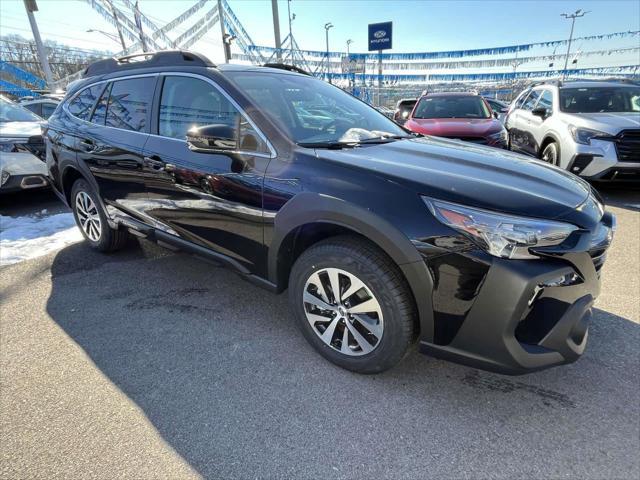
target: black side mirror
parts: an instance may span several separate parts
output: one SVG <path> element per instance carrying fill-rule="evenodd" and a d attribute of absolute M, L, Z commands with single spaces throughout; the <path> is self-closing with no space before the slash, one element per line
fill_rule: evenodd
<path fill-rule="evenodd" d="M 495 111 L 493 111 L 493 117 L 497 119 L 499 117 L 499 113 Z"/>
<path fill-rule="evenodd" d="M 186 138 L 188 148 L 193 151 L 205 153 L 218 153 L 228 151 L 238 150 L 238 131 L 232 126 L 221 124 L 214 124 L 191 128 L 187 133 Z"/>
<path fill-rule="evenodd" d="M 533 109 L 531 113 L 535 116 L 541 117 L 542 118 L 546 118 L 548 114 L 547 108 L 543 107 L 538 107 L 534 109 Z"/>

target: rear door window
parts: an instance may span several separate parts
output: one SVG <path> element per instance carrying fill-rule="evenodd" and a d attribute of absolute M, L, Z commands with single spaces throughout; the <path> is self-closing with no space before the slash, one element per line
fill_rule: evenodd
<path fill-rule="evenodd" d="M 35 104 L 31 104 L 23 105 L 23 106 L 34 113 L 40 116 L 42 116 L 41 103 L 33 103 Z"/>
<path fill-rule="evenodd" d="M 112 84 L 110 82 L 103 92 L 96 106 L 92 117 L 90 122 L 100 125 L 104 125 L 106 117 L 107 107 L 108 102 Z"/>
<path fill-rule="evenodd" d="M 52 115 L 55 110 L 58 104 L 47 102 L 46 103 L 42 103 L 42 117 L 46 119 L 47 119 Z"/>
<path fill-rule="evenodd" d="M 107 106 L 106 119 L 105 125 L 112 127 L 139 132 L 146 132 L 148 129 L 148 118 L 151 107 L 155 85 L 156 77 L 145 77 L 120 80 L 113 82 Z"/>
<path fill-rule="evenodd" d="M 83 90 L 71 100 L 68 106 L 69 112 L 74 116 L 83 120 L 88 120 L 92 110 L 98 97 L 104 88 L 104 84 L 97 84 Z"/>

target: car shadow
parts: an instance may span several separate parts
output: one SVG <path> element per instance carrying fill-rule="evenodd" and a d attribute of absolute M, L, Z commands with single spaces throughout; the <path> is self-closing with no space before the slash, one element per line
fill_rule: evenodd
<path fill-rule="evenodd" d="M 599 182 L 595 182 L 591 184 L 600 194 L 604 199 L 606 206 L 616 207 L 633 211 L 640 212 L 640 185 L 636 185 L 629 183 L 618 184 L 614 183 Z"/>
<path fill-rule="evenodd" d="M 411 352 L 399 366 L 383 374 L 368 376 L 354 374 L 327 363 L 305 341 L 294 325 L 285 294 L 276 296 L 249 283 L 225 269 L 183 254 L 171 254 L 144 241 L 123 253 L 105 257 L 78 243 L 57 253 L 52 266 L 52 288 L 46 312 L 83 349 L 103 374 L 144 411 L 163 438 L 204 477 L 365 477 L 370 476 L 423 477 L 428 467 L 431 475 L 463 476 L 488 461 L 483 455 L 474 456 L 480 442 L 490 442 L 493 449 L 526 462 L 529 449 L 550 448 L 561 451 L 540 474 L 563 471 L 562 462 L 569 462 L 571 472 L 589 472 L 592 449 L 606 450 L 619 468 L 633 468 L 634 404 L 638 394 L 638 354 L 640 330 L 633 321 L 601 310 L 596 310 L 586 354 L 578 363 L 520 377 L 508 377 L 475 370 Z M 629 438 L 629 450 L 620 449 L 615 438 Z"/>

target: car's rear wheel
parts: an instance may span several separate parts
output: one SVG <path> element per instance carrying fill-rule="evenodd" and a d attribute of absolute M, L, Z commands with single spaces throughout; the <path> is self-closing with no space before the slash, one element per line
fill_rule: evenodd
<path fill-rule="evenodd" d="M 555 142 L 551 142 L 545 146 L 541 154 L 541 159 L 545 162 L 549 163 L 556 166 L 559 164 L 559 150 L 557 145 Z"/>
<path fill-rule="evenodd" d="M 309 343 L 328 360 L 344 368 L 361 373 L 377 373 L 392 367 L 403 358 L 412 342 L 414 334 L 415 306 L 406 281 L 396 265 L 381 251 L 366 241 L 350 237 L 338 237 L 319 243 L 303 253 L 296 262 L 291 273 L 289 287 L 290 300 L 298 324 Z"/>
<path fill-rule="evenodd" d="M 107 220 L 106 214 L 100 204 L 97 195 L 86 180 L 80 179 L 73 184 L 71 195 L 71 205 L 76 222 L 85 239 L 91 247 L 97 250 L 105 252 L 109 252 L 117 250 L 121 248 L 126 244 L 128 237 L 127 232 L 111 228 Z"/>

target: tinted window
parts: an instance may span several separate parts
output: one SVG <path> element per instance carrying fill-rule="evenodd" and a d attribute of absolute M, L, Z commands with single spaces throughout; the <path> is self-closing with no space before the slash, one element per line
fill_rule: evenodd
<path fill-rule="evenodd" d="M 640 87 L 591 87 L 589 88 L 562 88 L 560 91 L 560 107 L 562 111 L 573 113 L 623 112 L 636 112 L 640 111 Z"/>
<path fill-rule="evenodd" d="M 300 143 L 357 141 L 363 138 L 378 137 L 383 133 L 387 135 L 406 135 L 405 131 L 394 122 L 373 108 L 340 89 L 322 81 L 309 76 L 262 72 L 227 72 L 228 76 L 244 93 L 250 97 L 259 109 L 281 127 L 293 141 Z"/>
<path fill-rule="evenodd" d="M 52 115 L 55 110 L 57 106 L 57 104 L 51 103 L 43 103 L 42 106 L 42 117 L 46 119 L 47 119 Z"/>
<path fill-rule="evenodd" d="M 102 125 L 106 124 L 105 123 L 107 107 L 112 84 L 109 84 L 104 90 L 97 104 L 90 122 Z"/>
<path fill-rule="evenodd" d="M 97 84 L 83 90 L 68 104 L 68 109 L 71 114 L 83 120 L 88 120 L 89 116 L 98 97 L 104 88 L 104 84 Z"/>
<path fill-rule="evenodd" d="M 131 79 L 115 81 L 112 86 L 107 108 L 106 121 L 106 125 L 111 127 L 141 132 L 146 130 L 148 114 L 151 106 L 156 77 L 144 77 Z"/>
<path fill-rule="evenodd" d="M 515 102 L 515 108 L 522 108 L 522 106 L 527 97 L 529 92 L 527 91 L 522 92 Z"/>
<path fill-rule="evenodd" d="M 540 95 L 541 91 L 540 90 L 536 90 L 531 92 L 525 101 L 521 108 L 525 110 L 532 110 L 538 99 Z"/>
<path fill-rule="evenodd" d="M 553 95 L 551 91 L 549 90 L 544 90 L 540 98 L 536 107 L 537 108 L 546 108 L 548 112 L 552 112 L 553 100 Z"/>
<path fill-rule="evenodd" d="M 1 97 L 0 98 L 0 123 L 5 122 L 41 122 L 43 118 L 41 118 L 25 108 Z"/>
<path fill-rule="evenodd" d="M 266 147 L 253 128 L 233 105 L 219 90 L 209 83 L 195 78 L 182 76 L 167 76 L 163 85 L 159 110 L 158 134 L 162 136 L 185 140 L 187 132 L 190 128 L 205 125 L 220 124 L 239 129 L 240 141 L 240 149 L 247 151 L 266 151 Z"/>
<path fill-rule="evenodd" d="M 490 112 L 485 102 L 478 96 L 435 96 L 431 97 L 427 96 L 422 98 L 419 102 L 414 112 L 413 117 L 418 119 L 425 118 L 490 118 Z"/>
<path fill-rule="evenodd" d="M 25 108 L 38 115 L 40 115 L 42 114 L 41 105 L 40 103 L 33 103 L 35 104 L 31 104 L 23 105 Z"/>

